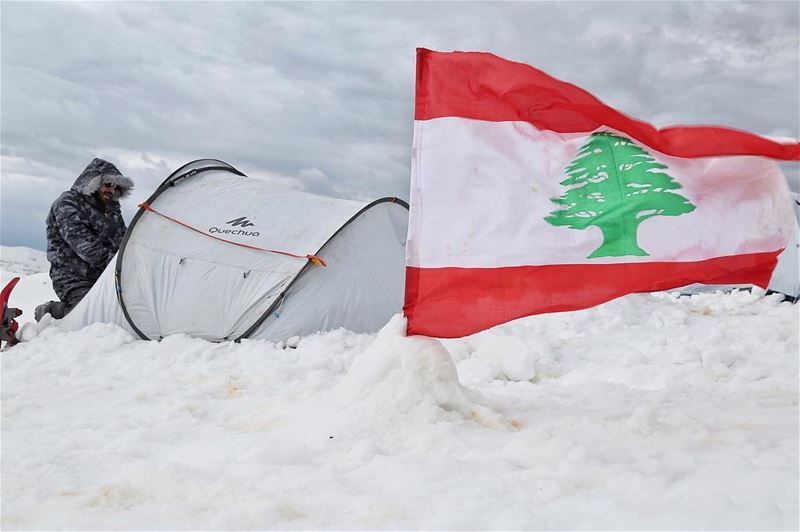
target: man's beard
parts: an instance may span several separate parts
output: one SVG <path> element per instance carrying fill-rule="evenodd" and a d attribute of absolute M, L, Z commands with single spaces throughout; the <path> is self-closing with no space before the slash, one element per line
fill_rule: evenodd
<path fill-rule="evenodd" d="M 115 199 L 113 193 L 102 193 L 98 190 L 94 195 L 98 202 L 106 207 L 110 206 L 114 203 Z"/>

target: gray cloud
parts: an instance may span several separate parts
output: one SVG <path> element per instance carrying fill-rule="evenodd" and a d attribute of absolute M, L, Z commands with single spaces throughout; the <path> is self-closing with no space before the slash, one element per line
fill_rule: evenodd
<path fill-rule="evenodd" d="M 318 193 L 364 199 L 385 195 L 407 197 L 412 128 L 415 48 L 483 50 L 532 65 L 581 86 L 629 114 L 661 126 L 679 123 L 718 123 L 766 134 L 799 137 L 800 47 L 800 5 L 790 2 L 686 2 L 454 3 L 450 2 L 152 3 L 32 3 L 2 2 L 2 75 L 0 132 L 2 136 L 2 203 L 0 242 L 5 245 L 44 246 L 44 220 L 50 204 L 94 155 L 109 158 L 138 182 L 134 198 L 125 205 L 127 219 L 162 179 L 184 162 L 205 156 L 223 159 L 251 175 Z M 797 164 L 783 166 L 797 181 Z"/>

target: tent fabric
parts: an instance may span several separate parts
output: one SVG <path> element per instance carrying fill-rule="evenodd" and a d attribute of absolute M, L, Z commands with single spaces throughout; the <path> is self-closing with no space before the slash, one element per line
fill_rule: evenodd
<path fill-rule="evenodd" d="M 369 203 L 322 197 L 248 178 L 221 161 L 203 160 L 188 164 L 169 177 L 147 201 L 153 208 L 206 234 L 201 234 L 140 208 L 118 254 L 83 301 L 61 323 L 71 329 L 95 322 L 113 322 L 144 338 L 153 339 L 180 333 L 215 341 L 261 338 L 277 341 L 300 335 L 343 327 L 356 332 L 375 332 L 402 308 L 408 205 L 392 197 Z M 325 261 L 328 267 L 314 266 L 308 260 L 236 246 L 208 237 L 213 236 L 249 246 L 282 251 L 302 256 L 317 254 Z"/>
<path fill-rule="evenodd" d="M 800 297 L 800 260 L 798 247 L 800 247 L 800 203 L 797 202 L 797 196 L 793 197 L 795 218 L 794 223 L 793 238 L 788 241 L 786 249 L 778 257 L 778 263 L 774 271 L 769 284 L 769 289 L 788 295 L 794 298 Z"/>

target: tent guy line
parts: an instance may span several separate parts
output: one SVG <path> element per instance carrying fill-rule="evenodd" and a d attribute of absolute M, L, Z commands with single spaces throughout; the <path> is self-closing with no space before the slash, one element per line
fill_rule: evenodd
<path fill-rule="evenodd" d="M 319 256 L 312 254 L 301 255 L 279 250 L 268 249 L 237 242 L 219 237 L 213 235 L 196 228 L 175 218 L 160 212 L 155 209 L 147 202 L 143 202 L 137 206 L 142 209 L 153 213 L 163 218 L 179 225 L 197 233 L 222 242 L 248 249 L 282 255 L 300 259 L 305 259 L 314 265 L 325 267 L 327 266 L 326 262 Z"/>

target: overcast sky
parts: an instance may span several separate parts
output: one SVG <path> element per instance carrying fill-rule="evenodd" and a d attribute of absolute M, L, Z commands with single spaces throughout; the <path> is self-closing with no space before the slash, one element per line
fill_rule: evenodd
<path fill-rule="evenodd" d="M 94 156 L 108 159 L 136 181 L 136 192 L 123 204 L 126 220 L 167 175 L 183 163 L 200 158 L 220 158 L 251 176 L 277 180 L 289 186 L 321 194 L 360 199 L 392 195 L 408 199 L 416 46 L 440 50 L 481 50 L 529 64 L 585 88 L 610 105 L 660 127 L 676 124 L 720 124 L 771 135 L 800 137 L 800 2 L 537 2 L 409 3 L 401 2 L 315 3 L 242 2 L 28 3 L 1 2 L 0 129 L 2 145 L 1 244 L 45 248 L 44 223 L 50 205 Z M 792 181 L 797 179 L 798 164 L 783 164 Z"/>

